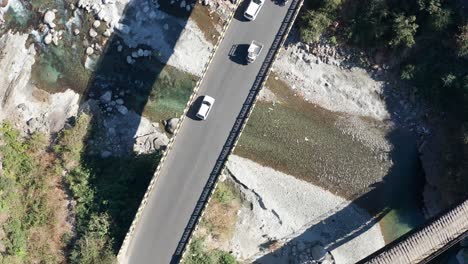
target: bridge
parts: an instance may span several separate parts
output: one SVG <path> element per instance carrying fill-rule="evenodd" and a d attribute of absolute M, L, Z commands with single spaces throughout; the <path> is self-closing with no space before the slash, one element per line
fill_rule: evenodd
<path fill-rule="evenodd" d="M 411 231 L 374 253 L 357 263 L 360 264 L 396 264 L 419 263 L 427 263 L 455 244 L 460 241 L 468 235 L 468 200 L 465 201 L 449 210 L 429 220 L 428 223 Z"/>

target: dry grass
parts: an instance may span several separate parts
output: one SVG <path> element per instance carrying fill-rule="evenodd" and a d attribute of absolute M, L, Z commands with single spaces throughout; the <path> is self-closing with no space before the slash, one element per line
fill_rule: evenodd
<path fill-rule="evenodd" d="M 205 38 L 213 44 L 216 44 L 217 40 L 220 35 L 216 28 L 222 26 L 223 21 L 216 12 L 210 13 L 209 7 L 206 7 L 199 3 L 197 3 L 194 8 L 190 17 L 197 25 L 201 29 L 204 34 Z"/>
<path fill-rule="evenodd" d="M 237 213 L 241 206 L 241 200 L 239 191 L 235 189 L 233 183 L 225 181 L 218 184 L 212 199 L 210 201 L 206 209 L 200 225 L 199 234 L 195 234 L 198 237 L 206 236 L 205 243 L 208 249 L 223 248 L 223 245 L 227 244 L 234 232 L 237 219 Z"/>

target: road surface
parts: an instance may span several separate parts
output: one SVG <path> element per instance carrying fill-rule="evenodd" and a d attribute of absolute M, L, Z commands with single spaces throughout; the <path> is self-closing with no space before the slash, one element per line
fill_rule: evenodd
<path fill-rule="evenodd" d="M 200 87 L 198 95 L 211 95 L 216 101 L 206 121 L 193 120 L 189 114 L 183 121 L 172 149 L 170 150 L 146 205 L 132 237 L 122 262 L 143 264 L 148 263 L 170 263 L 185 229 L 216 162 L 250 90 L 285 17 L 291 1 L 285 6 L 278 6 L 270 0 L 266 1 L 255 21 L 241 21 L 239 14 L 245 10 L 245 4 L 240 6 L 238 12 L 231 22 Z M 241 64 L 239 55 L 232 58 L 228 55 L 234 50 L 239 54 L 239 49 L 246 50 L 247 45 L 254 39 L 264 44 L 263 51 L 254 63 L 247 65 Z M 233 49 L 237 45 L 241 48 Z"/>

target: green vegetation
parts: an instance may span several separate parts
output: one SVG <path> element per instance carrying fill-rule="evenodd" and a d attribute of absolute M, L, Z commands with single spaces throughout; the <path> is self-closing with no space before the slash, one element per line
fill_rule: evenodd
<path fill-rule="evenodd" d="M 2 240 L 6 249 L 0 256 L 0 263 L 59 263 L 63 261 L 61 238 L 70 230 L 58 228 L 63 209 L 59 199 L 64 195 L 60 190 L 55 189 L 54 184 L 60 180 L 59 171 L 54 161 L 54 156 L 44 151 L 48 142 L 42 134 L 35 134 L 25 139 L 20 136 L 18 131 L 9 124 L 5 123 L 0 126 L 0 149 L 3 173 L 0 179 L 0 228 L 4 236 Z"/>
<path fill-rule="evenodd" d="M 213 194 L 213 198 L 218 202 L 223 205 L 226 205 L 234 199 L 236 198 L 235 195 L 235 190 L 233 190 L 232 186 L 225 184 L 227 183 L 222 182 L 217 185 L 217 187 L 214 193 Z"/>
<path fill-rule="evenodd" d="M 218 241 L 223 244 L 232 237 L 237 219 L 237 213 L 241 205 L 240 191 L 236 189 L 232 182 L 227 181 L 219 182 L 213 194 L 213 199 L 211 199 L 200 222 L 199 228 L 195 233 L 183 260 L 184 264 L 232 264 L 237 263 L 236 258 L 227 252 L 217 249 L 211 249 L 217 245 L 209 247 L 205 244 L 206 235 L 210 235 L 212 241 Z"/>
<path fill-rule="evenodd" d="M 466 120 L 468 116 L 468 62 L 466 58 L 468 51 L 468 17 L 461 1 L 435 0 L 401 1 L 379 0 L 368 0 L 358 1 L 346 0 L 342 1 L 332 0 L 309 0 L 300 21 L 300 26 L 302 39 L 307 42 L 316 42 L 322 34 L 329 39 L 333 37 L 340 42 L 367 49 L 371 52 L 385 50 L 388 55 L 395 57 L 396 65 L 395 69 L 399 70 L 402 78 L 418 88 L 418 91 L 437 107 L 445 111 L 449 111 Z M 330 26 L 334 21 L 340 25 L 331 31 Z"/>
<path fill-rule="evenodd" d="M 233 264 L 237 263 L 236 259 L 232 255 L 227 252 L 220 250 L 214 249 L 207 252 L 204 246 L 204 242 L 203 238 L 195 238 L 190 242 L 189 250 L 186 257 L 183 261 L 184 264 Z"/>
<path fill-rule="evenodd" d="M 74 127 L 64 131 L 58 136 L 57 145 L 54 149 L 64 166 L 69 172 L 66 176 L 66 181 L 74 199 L 77 203 L 75 209 L 76 219 L 77 241 L 74 243 L 70 258 L 71 263 L 114 263 L 115 255 L 121 244 L 135 214 L 143 195 L 159 161 L 160 153 L 144 155 L 136 155 L 121 157 L 111 157 L 103 159 L 93 154 L 85 147 L 86 140 L 93 137 L 94 133 L 100 133 L 92 130 L 96 121 L 83 113 L 78 119 Z"/>
<path fill-rule="evenodd" d="M 387 56 L 387 63 L 405 81 L 417 89 L 417 93 L 427 100 L 433 110 L 432 116 L 443 121 L 443 129 L 437 133 L 448 136 L 444 141 L 444 149 L 440 161 L 446 172 L 445 178 L 449 184 L 444 188 L 449 200 L 464 199 L 468 185 L 468 145 L 463 139 L 468 137 L 468 133 L 465 128 L 468 123 L 468 17 L 466 2 L 446 0 L 419 0 L 415 1 L 393 0 L 345 0 L 341 1 L 331 0 L 311 0 L 306 3 L 306 8 L 301 17 L 300 24 L 301 38 L 307 42 L 316 42 L 321 35 L 330 42 L 334 41 L 366 50 L 371 57 L 378 52 Z M 335 22 L 334 27 L 329 27 Z"/>

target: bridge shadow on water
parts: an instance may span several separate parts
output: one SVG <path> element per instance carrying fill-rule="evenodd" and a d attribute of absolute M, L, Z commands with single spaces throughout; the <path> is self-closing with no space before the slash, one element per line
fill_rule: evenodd
<path fill-rule="evenodd" d="M 96 216 L 106 215 L 111 223 L 108 232 L 114 253 L 118 251 L 129 228 L 159 161 L 162 149 L 157 148 L 151 149 L 150 154 L 136 154 L 133 148 L 142 121 L 141 116 L 149 100 L 158 102 L 164 89 L 175 89 L 174 83 L 161 81 L 169 75 L 165 70 L 165 63 L 173 55 L 175 46 L 183 31 L 193 9 L 181 8 L 179 1 L 172 5 L 167 1 L 132 0 L 126 7 L 120 22 L 125 25 L 115 32 L 108 40 L 96 64 L 92 77 L 89 81 L 80 105 L 91 117 L 90 125 L 85 141 L 86 148 L 81 157 L 81 164 L 89 173 L 88 183 L 94 192 L 89 201 L 78 201 L 78 206 L 83 207 L 83 213 L 77 220 L 78 240 L 92 229 L 91 219 Z M 195 0 L 184 1 L 188 5 L 195 4 Z M 161 120 L 151 120 L 156 123 Z"/>

